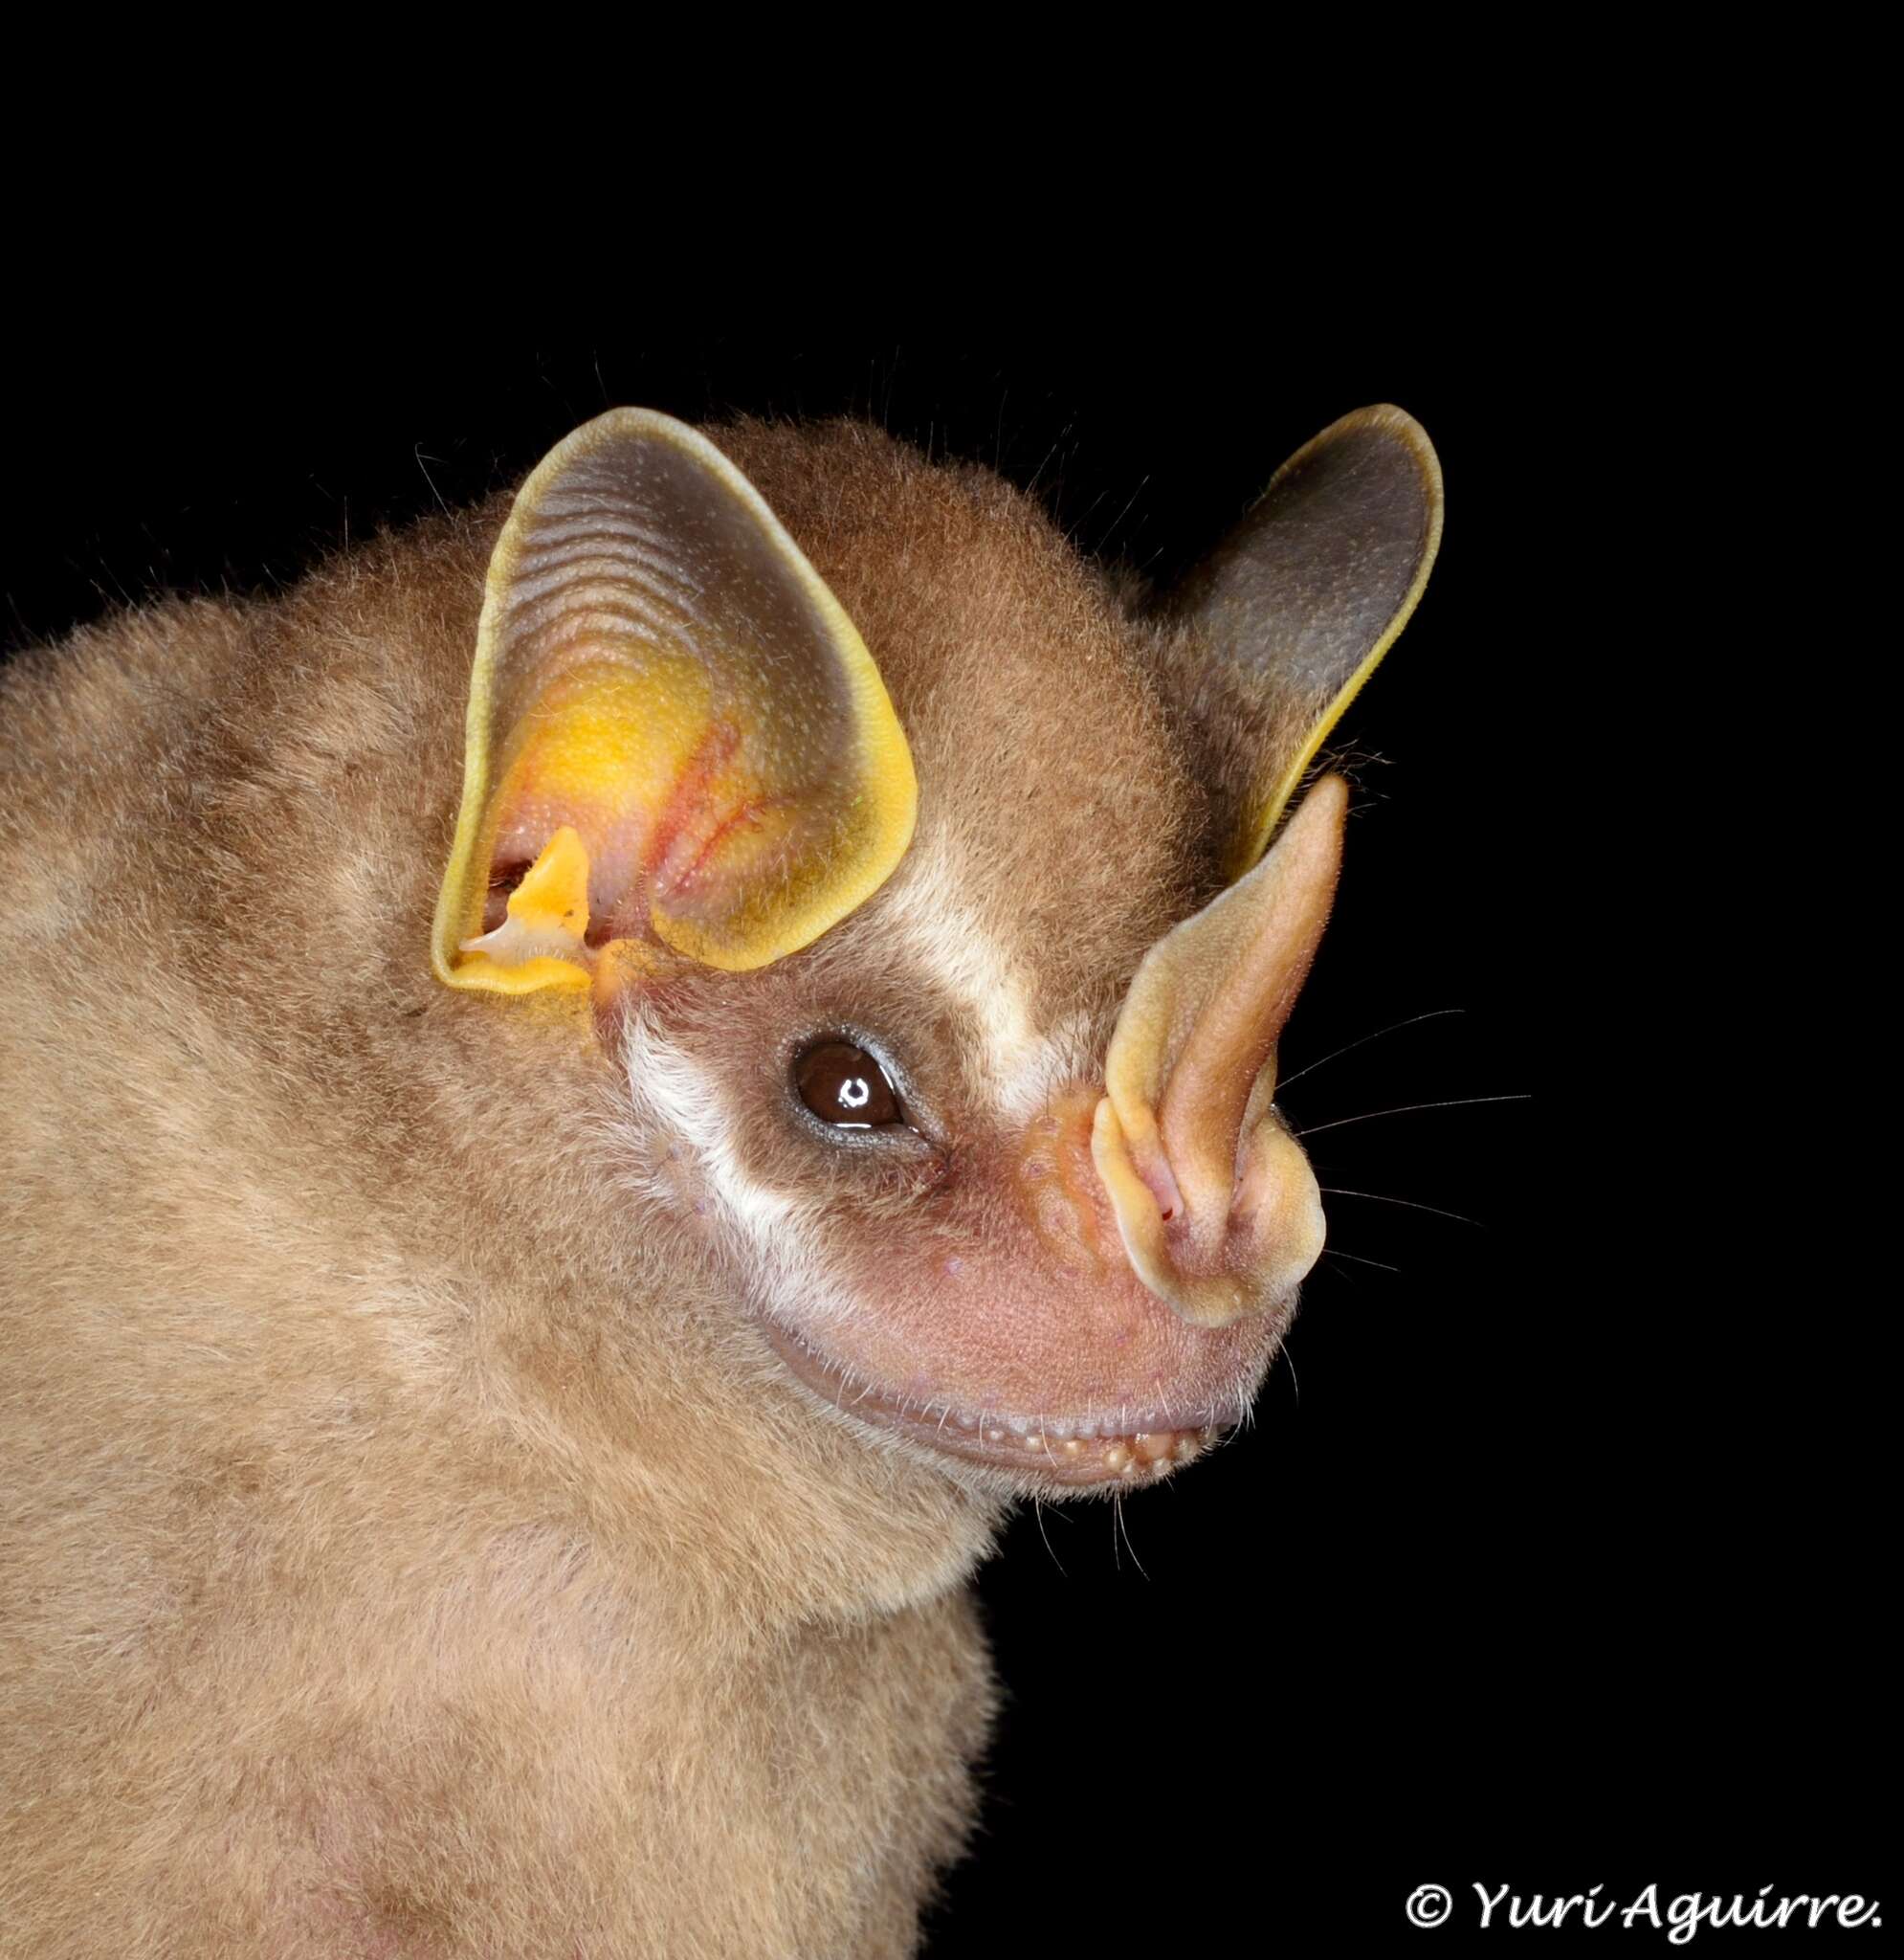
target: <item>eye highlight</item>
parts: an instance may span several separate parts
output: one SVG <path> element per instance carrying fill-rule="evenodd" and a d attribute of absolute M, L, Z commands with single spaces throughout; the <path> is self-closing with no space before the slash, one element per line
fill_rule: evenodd
<path fill-rule="evenodd" d="M 800 1056 L 792 1067 L 792 1084 L 804 1106 L 823 1122 L 839 1127 L 867 1128 L 900 1123 L 905 1119 L 896 1091 L 877 1060 L 863 1049 L 842 1038 L 819 1042 Z"/>

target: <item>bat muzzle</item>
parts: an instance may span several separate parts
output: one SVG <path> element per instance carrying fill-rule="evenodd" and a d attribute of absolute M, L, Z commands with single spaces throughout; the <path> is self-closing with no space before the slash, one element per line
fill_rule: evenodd
<path fill-rule="evenodd" d="M 1346 791 L 1339 777 L 1319 780 L 1260 864 L 1151 948 L 1131 984 L 1107 1053 L 1104 1093 L 1092 1115 L 1092 1161 L 1128 1262 L 1145 1286 L 1195 1325 L 1221 1327 L 1286 1300 L 1322 1251 L 1326 1230 L 1318 1190 L 1305 1156 L 1274 1109 L 1275 1046 L 1326 925 L 1339 867 Z"/>

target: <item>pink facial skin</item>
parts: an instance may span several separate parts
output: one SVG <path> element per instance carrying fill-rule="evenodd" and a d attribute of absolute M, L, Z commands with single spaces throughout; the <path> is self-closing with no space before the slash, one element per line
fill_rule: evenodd
<path fill-rule="evenodd" d="M 1294 1309 L 1294 1288 L 1221 1329 L 1193 1325 L 1145 1285 L 1131 1268 L 1090 1150 L 1096 1090 L 1080 1084 L 1064 1092 L 1017 1138 L 956 1150 L 917 1233 L 842 1240 L 830 1263 L 850 1300 L 877 1300 L 878 1311 L 769 1320 L 773 1344 L 802 1381 L 843 1412 L 937 1453 L 1008 1472 L 1032 1486 L 1091 1487 L 1155 1480 L 1191 1458 L 1244 1415 Z"/>

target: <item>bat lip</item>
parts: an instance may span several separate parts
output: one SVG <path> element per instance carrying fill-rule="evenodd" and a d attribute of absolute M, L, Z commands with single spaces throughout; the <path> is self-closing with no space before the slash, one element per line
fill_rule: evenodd
<path fill-rule="evenodd" d="M 1184 1411 L 1164 1406 L 1109 1415 L 1023 1415 L 933 1401 L 922 1405 L 867 1381 L 780 1323 L 763 1318 L 767 1340 L 800 1384 L 837 1416 L 913 1442 L 945 1459 L 1009 1471 L 1024 1481 L 1075 1491 L 1135 1488 L 1156 1483 L 1206 1452 L 1247 1417 L 1247 1403 L 1240 1397 L 1224 1407 Z"/>

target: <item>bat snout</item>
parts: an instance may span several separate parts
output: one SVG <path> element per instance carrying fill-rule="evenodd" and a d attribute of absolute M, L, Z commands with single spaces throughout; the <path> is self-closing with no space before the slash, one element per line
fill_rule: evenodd
<path fill-rule="evenodd" d="M 1347 791 L 1339 777 L 1318 782 L 1261 864 L 1151 948 L 1131 984 L 1106 1057 L 1104 1093 L 1092 1117 L 1091 1155 L 1129 1262 L 1147 1287 L 1198 1325 L 1222 1326 L 1285 1300 L 1321 1254 L 1325 1229 L 1318 1190 L 1305 1156 L 1274 1110 L 1275 1045 L 1318 945 L 1337 881 Z"/>
<path fill-rule="evenodd" d="M 1095 1087 L 1075 1083 L 1059 1093 L 1028 1127 L 1015 1153 L 1014 1181 L 1022 1207 L 1046 1253 L 1062 1268 L 1100 1276 L 1112 1262 L 1121 1264 L 1123 1257 L 1115 1209 L 1097 1175 L 1092 1153 L 1093 1122 L 1100 1095 Z"/>
<path fill-rule="evenodd" d="M 1235 1146 L 1236 1169 L 1227 1188 L 1206 1192 L 1180 1183 L 1162 1149 L 1133 1147 L 1109 1095 L 1096 1103 L 1092 1133 L 1094 1167 L 1117 1226 L 1120 1250 L 1142 1283 L 1195 1325 L 1219 1327 L 1284 1303 L 1319 1257 L 1327 1232 L 1317 1186 L 1305 1155 L 1273 1111 L 1260 1119 Z"/>
<path fill-rule="evenodd" d="M 1162 1149 L 1135 1153 L 1122 1134 L 1111 1098 L 1096 1089 L 1076 1084 L 1061 1093 L 1029 1126 L 1015 1154 L 1014 1176 L 1019 1201 L 1046 1256 L 1064 1276 L 1109 1281 L 1130 1274 L 1193 1324 L 1220 1326 L 1285 1302 L 1321 1254 L 1325 1226 L 1317 1187 L 1306 1156 L 1271 1110 L 1231 1138 L 1233 1175 L 1214 1202 L 1193 1207 Z"/>

